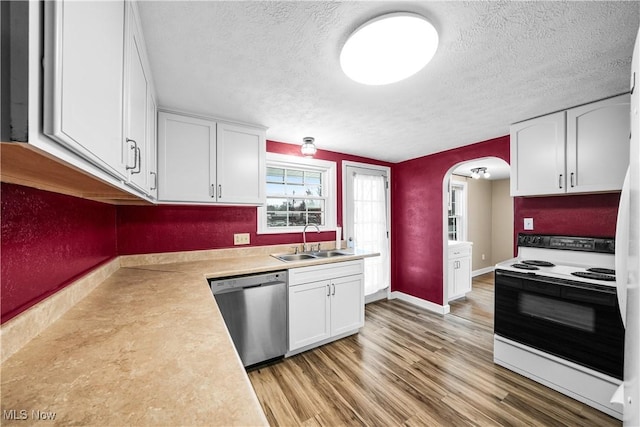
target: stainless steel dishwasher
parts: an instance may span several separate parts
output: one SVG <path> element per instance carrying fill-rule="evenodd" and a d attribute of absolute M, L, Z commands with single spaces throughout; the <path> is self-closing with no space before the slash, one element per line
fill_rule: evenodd
<path fill-rule="evenodd" d="M 209 284 L 238 353 L 245 367 L 251 366 L 277 358 L 283 357 L 287 350 L 287 270 L 261 274 L 236 276 L 217 279 L 209 279 Z"/>

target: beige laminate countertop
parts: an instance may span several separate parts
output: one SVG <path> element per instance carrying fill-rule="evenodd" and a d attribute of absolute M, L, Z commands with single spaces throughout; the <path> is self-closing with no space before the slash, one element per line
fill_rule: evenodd
<path fill-rule="evenodd" d="M 156 262 L 168 260 L 167 255 L 120 257 L 120 268 L 46 329 L 1 364 L 2 385 L 1 394 L 2 425 L 27 425 L 39 423 L 38 416 L 56 415 L 46 423 L 62 425 L 267 425 L 266 419 L 231 341 L 220 313 L 207 285 L 206 278 L 285 269 L 308 265 L 350 260 L 375 255 L 360 253 L 335 259 L 285 263 L 257 250 L 236 250 L 193 261 L 187 256 L 175 255 L 180 262 Z"/>

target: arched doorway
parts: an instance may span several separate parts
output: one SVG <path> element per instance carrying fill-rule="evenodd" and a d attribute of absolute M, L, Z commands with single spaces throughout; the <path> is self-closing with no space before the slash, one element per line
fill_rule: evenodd
<path fill-rule="evenodd" d="M 443 304 L 448 312 L 450 299 L 461 295 L 457 289 L 454 293 L 454 280 L 460 278 L 455 274 L 468 274 L 476 276 L 491 272 L 495 264 L 513 256 L 513 200 L 510 195 L 510 165 L 505 161 L 496 157 L 485 157 L 458 163 L 449 169 L 443 180 Z M 467 264 L 450 260 L 450 247 L 459 246 L 458 241 L 471 242 L 471 254 Z M 463 271 L 453 271 L 462 267 Z M 471 273 L 465 273 L 468 268 Z"/>

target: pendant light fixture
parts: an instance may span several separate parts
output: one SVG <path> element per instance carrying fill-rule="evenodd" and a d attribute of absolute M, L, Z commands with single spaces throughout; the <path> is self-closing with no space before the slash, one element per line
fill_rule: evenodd
<path fill-rule="evenodd" d="M 475 168 L 471 168 L 471 177 L 474 179 L 479 179 L 482 177 L 486 179 L 490 178 L 490 173 L 488 172 L 486 167 L 479 167 Z"/>
<path fill-rule="evenodd" d="M 312 157 L 316 154 L 317 150 L 317 149 L 314 143 L 314 138 L 312 137 L 304 137 L 303 139 L 303 143 L 301 147 L 301 151 L 304 156 L 307 157 Z"/>
<path fill-rule="evenodd" d="M 342 49 L 340 56 L 340 64 L 346 75 L 357 82 L 369 85 L 383 85 L 393 83 L 407 78 L 418 72 L 433 58 L 438 46 L 438 34 L 434 26 L 422 16 L 406 12 L 398 12 L 380 16 L 369 21 L 357 29 L 348 39 Z"/>

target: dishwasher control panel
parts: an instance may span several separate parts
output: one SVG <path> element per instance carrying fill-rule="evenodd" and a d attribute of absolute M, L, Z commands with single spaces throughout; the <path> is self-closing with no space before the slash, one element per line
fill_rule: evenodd
<path fill-rule="evenodd" d="M 287 283 L 287 270 L 273 272 L 256 274 L 251 274 L 209 279 L 209 283 L 212 293 L 216 294 L 220 292 L 233 290 L 237 289 L 254 287 L 267 285 L 279 282 Z"/>

